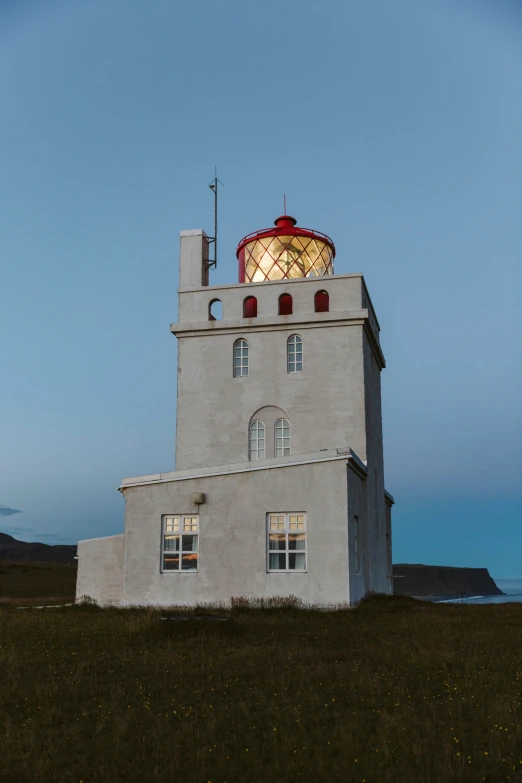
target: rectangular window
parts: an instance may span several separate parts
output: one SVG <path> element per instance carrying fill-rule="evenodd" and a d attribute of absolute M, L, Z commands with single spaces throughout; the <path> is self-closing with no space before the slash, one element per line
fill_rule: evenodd
<path fill-rule="evenodd" d="M 267 564 L 269 572 L 276 571 L 306 571 L 307 564 L 306 557 L 306 514 L 298 512 L 289 513 L 271 513 L 267 515 Z"/>
<path fill-rule="evenodd" d="M 198 567 L 199 535 L 199 517 L 192 515 L 174 515 L 163 517 L 161 568 L 162 572 L 197 571 Z"/>
<path fill-rule="evenodd" d="M 360 572 L 360 529 L 359 518 L 356 514 L 354 517 L 354 560 L 356 574 Z"/>

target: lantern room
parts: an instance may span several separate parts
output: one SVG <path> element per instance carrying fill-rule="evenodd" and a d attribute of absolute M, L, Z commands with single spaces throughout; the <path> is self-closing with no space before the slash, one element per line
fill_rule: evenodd
<path fill-rule="evenodd" d="M 335 256 L 335 247 L 332 240 L 325 234 L 296 226 L 296 221 L 293 217 L 285 215 L 279 217 L 274 221 L 275 227 L 254 232 L 244 237 L 239 243 L 236 253 L 239 264 L 239 283 L 245 283 L 309 277 L 319 277 L 333 274 L 333 260 Z"/>

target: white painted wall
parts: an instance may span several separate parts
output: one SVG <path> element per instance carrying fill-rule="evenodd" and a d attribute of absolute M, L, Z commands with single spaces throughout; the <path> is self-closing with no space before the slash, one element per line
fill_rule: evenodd
<path fill-rule="evenodd" d="M 124 604 L 167 605 L 194 605 L 200 603 L 229 602 L 233 596 L 266 597 L 296 595 L 308 603 L 331 604 L 348 602 L 350 598 L 348 574 L 348 514 L 347 469 L 355 486 L 365 482 L 348 467 L 348 459 L 337 459 L 293 466 L 281 466 L 268 469 L 124 488 L 126 503 Z M 306 511 L 308 526 L 308 573 L 267 573 L 266 556 L 266 514 L 275 511 Z M 160 573 L 161 518 L 164 514 L 200 513 L 200 565 L 198 573 Z M 192 504 L 193 492 L 205 492 L 206 503 L 198 507 Z"/>
<path fill-rule="evenodd" d="M 219 299 L 223 305 L 223 321 L 232 323 L 238 320 L 243 322 L 258 321 L 267 318 L 272 321 L 276 318 L 288 318 L 293 316 L 278 316 L 278 298 L 283 293 L 290 293 L 293 298 L 293 315 L 316 318 L 314 307 L 314 296 L 317 291 L 326 290 L 330 298 L 330 313 L 366 310 L 366 306 L 371 307 L 361 273 L 335 275 L 253 283 L 234 284 L 210 286 L 180 286 L 178 316 L 180 325 L 203 323 L 208 321 L 208 303 L 214 299 Z M 247 296 L 255 296 L 258 301 L 258 312 L 257 319 L 243 319 L 243 302 Z M 375 332 L 378 336 L 378 324 L 374 317 Z M 327 317 L 329 313 L 317 314 L 317 318 Z M 180 263 L 180 276 L 185 266 Z"/>
<path fill-rule="evenodd" d="M 124 534 L 86 540 L 78 542 L 78 569 L 76 591 L 76 601 L 86 597 L 102 604 L 119 604 L 122 599 Z"/>
<path fill-rule="evenodd" d="M 266 332 L 253 327 L 229 331 L 217 329 L 194 336 L 179 336 L 178 353 L 178 384 L 176 446 L 176 470 L 242 461 L 248 458 L 248 428 L 252 415 L 260 408 L 273 405 L 286 411 L 292 427 L 292 454 L 302 454 L 349 444 L 362 459 L 366 459 L 363 341 L 363 320 L 336 324 L 279 323 Z M 246 338 L 249 346 L 249 376 L 240 378 L 233 378 L 233 345 L 237 338 Z M 287 373 L 287 339 L 294 333 L 300 335 L 303 341 L 303 373 Z"/>

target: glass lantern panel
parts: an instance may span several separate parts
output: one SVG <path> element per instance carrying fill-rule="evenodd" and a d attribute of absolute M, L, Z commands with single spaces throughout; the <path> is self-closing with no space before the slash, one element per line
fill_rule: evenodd
<path fill-rule="evenodd" d="M 320 276 L 326 274 L 332 274 L 332 252 L 330 247 L 325 243 L 317 239 L 288 235 L 280 235 L 273 237 L 266 237 L 254 240 L 246 245 L 244 249 L 245 265 L 245 279 L 249 282 L 254 282 L 287 278 L 300 278 L 310 276 Z"/>

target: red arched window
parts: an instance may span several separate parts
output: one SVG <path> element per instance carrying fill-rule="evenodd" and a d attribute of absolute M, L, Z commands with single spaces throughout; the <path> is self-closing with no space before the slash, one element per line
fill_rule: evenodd
<path fill-rule="evenodd" d="M 329 294 L 323 290 L 319 291 L 315 294 L 315 312 L 329 312 Z"/>
<path fill-rule="evenodd" d="M 291 294 L 282 294 L 279 298 L 279 315 L 288 315 L 292 314 L 293 310 L 293 302 Z"/>
<path fill-rule="evenodd" d="M 243 318 L 252 318 L 257 317 L 257 301 L 256 297 L 250 296 L 245 299 L 243 305 Z"/>

